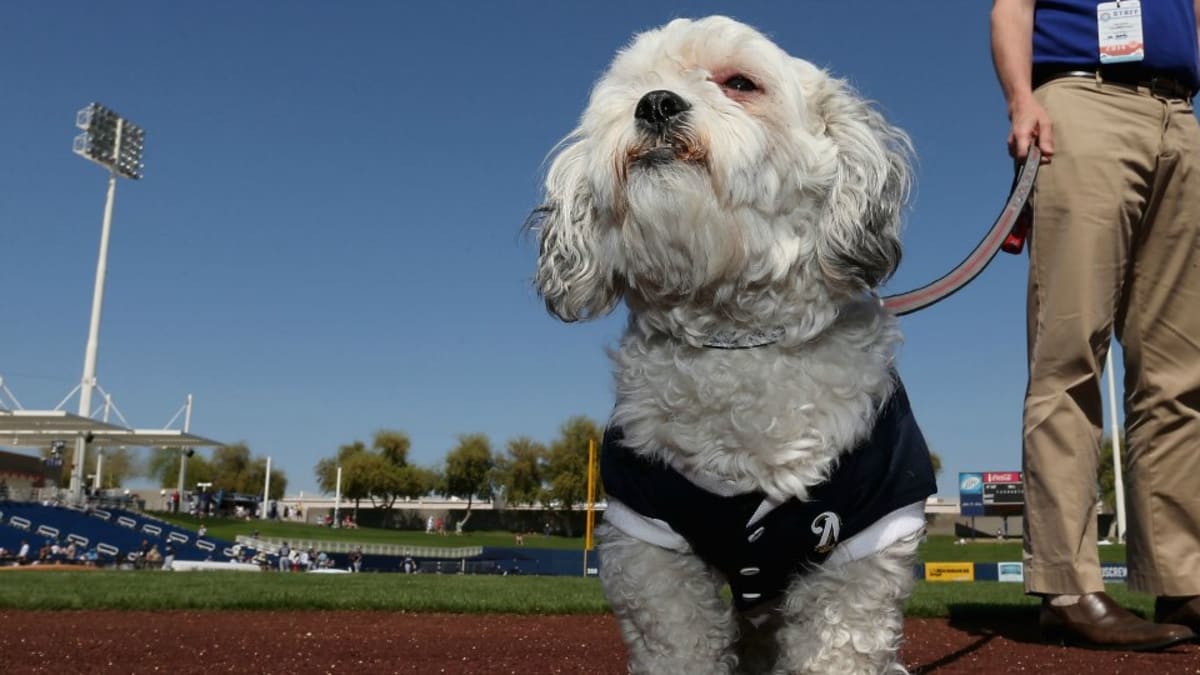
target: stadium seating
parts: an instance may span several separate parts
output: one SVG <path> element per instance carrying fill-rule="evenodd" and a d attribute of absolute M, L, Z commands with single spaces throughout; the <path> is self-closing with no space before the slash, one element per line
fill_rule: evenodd
<path fill-rule="evenodd" d="M 173 544 L 178 560 L 225 560 L 254 555 L 255 551 L 238 546 L 234 543 L 209 537 L 199 540 L 194 532 L 143 514 L 117 509 L 83 509 L 23 502 L 5 502 L 0 508 L 0 520 L 6 535 L 11 531 L 19 532 L 17 539 L 25 538 L 34 546 L 49 539 L 65 544 L 73 540 L 82 549 L 96 549 L 100 554 L 116 557 L 122 560 L 133 559 L 144 541 L 163 551 L 167 543 Z"/>

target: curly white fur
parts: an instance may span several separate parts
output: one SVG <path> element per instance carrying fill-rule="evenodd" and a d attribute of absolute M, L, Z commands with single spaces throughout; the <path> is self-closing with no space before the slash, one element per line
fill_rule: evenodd
<path fill-rule="evenodd" d="M 540 247 L 536 283 L 550 311 L 567 322 L 601 316 L 623 299 L 631 309 L 628 330 L 614 354 L 617 401 L 612 422 L 624 428 L 626 446 L 662 457 L 686 475 L 784 499 L 805 497 L 871 429 L 880 403 L 891 394 L 894 352 L 900 338 L 896 323 L 872 292 L 899 264 L 899 213 L 909 191 L 909 141 L 845 83 L 786 53 L 753 29 L 725 17 L 677 21 L 635 37 L 596 86 L 579 125 L 560 145 L 547 175 L 545 204 L 538 213 Z M 608 526 L 601 531 L 602 581 L 630 649 L 633 673 L 701 673 L 746 672 L 879 673 L 894 667 L 916 542 L 908 538 L 869 558 L 829 567 L 796 579 L 772 619 L 756 629 L 720 599 L 721 578 L 690 554 L 656 548 Z M 741 350 L 705 349 L 709 336 L 782 327 L 784 337 L 770 346 Z M 645 122 L 644 96 L 667 91 L 687 109 L 656 127 Z"/>

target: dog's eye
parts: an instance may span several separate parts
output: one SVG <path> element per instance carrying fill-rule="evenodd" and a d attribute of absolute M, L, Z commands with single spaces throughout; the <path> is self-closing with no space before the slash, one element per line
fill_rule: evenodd
<path fill-rule="evenodd" d="M 721 86 L 736 91 L 743 93 L 757 91 L 758 87 L 754 82 L 744 75 L 737 74 L 726 79 Z"/>

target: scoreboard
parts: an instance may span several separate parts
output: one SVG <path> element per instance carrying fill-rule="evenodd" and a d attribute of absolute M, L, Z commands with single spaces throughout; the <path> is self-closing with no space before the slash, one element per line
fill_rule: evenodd
<path fill-rule="evenodd" d="M 970 472 L 959 474 L 960 502 L 960 514 L 964 516 L 995 516 L 1018 515 L 1023 511 L 1024 498 L 1021 472 Z"/>

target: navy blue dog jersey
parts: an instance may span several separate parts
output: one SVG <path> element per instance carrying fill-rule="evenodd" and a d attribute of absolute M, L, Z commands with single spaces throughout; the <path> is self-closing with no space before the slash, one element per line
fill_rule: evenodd
<path fill-rule="evenodd" d="M 622 430 L 614 427 L 606 429 L 601 458 L 601 474 L 607 496 L 646 518 L 662 521 L 683 538 L 700 558 L 720 571 L 730 583 L 738 610 L 747 610 L 784 592 L 791 576 L 824 561 L 839 542 L 844 541 L 900 509 L 921 503 L 937 489 L 928 449 L 913 416 L 903 385 L 897 381 L 895 392 L 880 413 L 869 438 L 851 452 L 842 455 L 827 481 L 810 489 L 808 502 L 790 498 L 751 522 L 767 495 L 755 492 L 724 496 L 705 490 L 662 461 L 645 457 L 624 446 Z"/>

